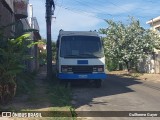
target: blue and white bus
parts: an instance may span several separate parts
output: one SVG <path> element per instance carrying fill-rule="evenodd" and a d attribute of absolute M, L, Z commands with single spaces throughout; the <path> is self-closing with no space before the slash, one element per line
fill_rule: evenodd
<path fill-rule="evenodd" d="M 105 66 L 105 59 L 102 41 L 101 40 L 97 32 L 93 31 L 66 31 L 60 30 L 57 42 L 57 56 L 56 61 L 57 77 L 58 77 L 60 81 L 66 81 L 87 80 L 94 80 L 95 84 L 97 88 L 101 87 L 102 81 L 102 79 L 106 79 Z"/>

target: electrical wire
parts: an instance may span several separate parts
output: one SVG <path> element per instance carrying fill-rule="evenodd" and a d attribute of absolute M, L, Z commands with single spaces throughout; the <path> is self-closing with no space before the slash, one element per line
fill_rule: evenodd
<path fill-rule="evenodd" d="M 115 6 L 124 11 L 131 14 L 131 15 L 136 17 L 137 18 L 143 19 L 145 20 L 150 18 L 150 16 L 146 16 L 136 15 L 130 12 L 122 7 L 121 8 L 118 4 L 108 1 L 104 1 L 98 0 L 95 2 L 94 0 L 94 4 L 92 1 L 92 3 L 88 1 L 79 0 L 75 0 L 71 2 L 74 3 L 74 4 L 76 8 L 73 7 L 73 5 L 71 6 L 66 6 L 66 3 L 64 7 L 64 5 L 61 5 L 55 4 L 61 8 L 65 9 L 78 14 L 82 14 L 89 17 L 94 17 L 100 19 L 104 19 L 103 16 L 114 17 L 125 17 L 129 16 L 125 14 L 117 15 L 108 13 L 105 11 L 101 9 L 97 8 L 95 8 L 95 4 L 98 5 L 100 5 L 108 3 Z M 84 7 L 84 6 L 88 8 L 86 9 L 81 9 L 81 7 L 77 7 L 77 5 L 79 5 L 83 7 Z M 148 2 L 152 2 L 154 1 L 148 0 Z M 143 8 L 138 8 L 141 9 Z M 97 2 L 98 1 L 100 2 Z"/>
<path fill-rule="evenodd" d="M 94 17 L 102 20 L 102 18 L 95 16 L 92 15 L 88 12 L 82 10 L 78 10 L 77 8 L 77 10 L 75 9 L 62 6 L 62 8 L 72 12 L 75 13 L 84 15 L 90 17 Z M 60 5 L 55 5 L 58 6 Z"/>
<path fill-rule="evenodd" d="M 63 4 L 63 0 L 61 0 L 61 5 L 60 3 L 59 9 L 56 15 L 56 19 L 57 18 L 59 14 Z M 58 0 L 56 0 L 56 1 L 57 1 Z M 57 4 L 57 3 L 56 2 L 56 4 Z"/>
<path fill-rule="evenodd" d="M 98 2 L 98 3 L 107 4 L 105 3 L 110 3 L 110 4 L 115 6 L 122 10 L 127 12 L 128 13 L 133 14 L 131 15 L 136 16 L 143 19 L 145 18 L 149 18 L 151 16 L 145 16 L 147 17 L 143 16 L 138 15 L 138 16 L 134 14 L 131 12 L 130 12 L 124 8 L 120 6 L 115 3 L 108 1 L 95 0 L 100 2 Z M 91 8 L 91 5 L 92 6 L 93 6 L 95 5 L 91 4 L 91 2 L 87 1 L 86 0 L 84 4 L 84 1 L 74 0 L 79 3 L 87 6 Z M 141 11 L 148 10 L 149 10 L 150 12 L 151 8 L 146 9 L 148 8 L 145 9 L 141 8 L 136 8 L 139 9 L 143 10 Z M 149 0 L 148 1 L 148 2 L 152 2 L 153 4 L 153 1 Z M 105 12 L 99 9 L 96 10 L 98 10 L 102 12 Z M 97 8 L 93 8 L 93 7 L 92 8 L 95 9 Z M 97 2 L 95 3 L 97 4 Z M 87 5 L 87 3 L 88 3 L 88 4 Z M 89 6 L 89 4 L 90 4 L 90 5 Z M 153 8 L 152 9 L 153 11 Z M 112 16 L 113 16 L 113 15 L 112 14 Z"/>

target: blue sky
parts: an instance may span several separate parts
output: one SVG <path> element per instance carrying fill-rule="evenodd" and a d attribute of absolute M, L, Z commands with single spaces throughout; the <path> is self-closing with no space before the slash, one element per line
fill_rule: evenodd
<path fill-rule="evenodd" d="M 105 23 L 104 19 L 111 19 L 115 21 L 121 21 L 124 23 L 126 23 L 128 19 L 128 16 L 132 16 L 136 19 L 140 20 L 140 22 L 141 26 L 147 29 L 150 27 L 146 23 L 146 21 L 150 20 L 153 18 L 160 16 L 160 7 L 159 9 L 160 1 L 158 0 L 55 0 L 56 8 L 53 17 L 57 17 L 52 19 L 52 40 L 54 41 L 57 39 L 58 33 L 60 29 L 66 30 L 81 31 L 98 30 L 101 28 L 106 28 L 107 26 L 106 21 Z M 34 10 L 34 17 L 38 17 L 37 18 L 40 28 L 40 33 L 43 38 L 46 38 L 46 31 L 45 10 L 45 1 L 47 0 L 29 0 L 29 4 L 33 4 Z"/>

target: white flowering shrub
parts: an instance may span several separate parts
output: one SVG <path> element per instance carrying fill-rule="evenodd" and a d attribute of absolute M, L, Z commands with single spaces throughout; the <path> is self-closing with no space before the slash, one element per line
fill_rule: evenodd
<path fill-rule="evenodd" d="M 139 21 L 132 18 L 131 17 L 130 22 L 128 25 L 126 25 L 121 22 L 115 22 L 111 20 L 104 20 L 107 22 L 108 26 L 108 27 L 104 29 L 100 29 L 99 32 L 102 34 L 106 34 L 106 37 L 103 38 L 105 51 L 106 59 L 112 60 L 114 59 L 118 60 L 119 63 L 125 63 L 128 70 L 132 68 L 130 67 L 136 66 L 137 61 L 145 57 L 152 52 L 154 48 L 160 49 L 160 39 L 159 34 L 157 31 L 147 30 L 141 27 Z"/>

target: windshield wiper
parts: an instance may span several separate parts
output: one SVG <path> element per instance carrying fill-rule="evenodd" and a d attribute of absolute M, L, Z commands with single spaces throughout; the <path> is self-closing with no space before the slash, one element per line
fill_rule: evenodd
<path fill-rule="evenodd" d="M 88 53 L 84 53 L 79 55 L 85 56 L 96 57 L 98 57 L 98 56 Z"/>
<path fill-rule="evenodd" d="M 98 56 L 88 53 L 82 53 L 84 54 L 74 55 L 72 54 L 64 56 L 64 58 L 76 58 L 81 57 L 81 58 L 85 57 L 89 57 L 98 58 Z"/>
<path fill-rule="evenodd" d="M 65 58 L 72 57 L 78 57 L 78 55 L 73 55 L 72 54 L 64 56 Z"/>

